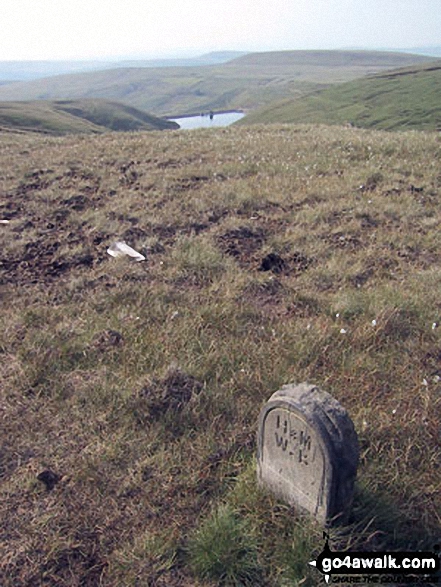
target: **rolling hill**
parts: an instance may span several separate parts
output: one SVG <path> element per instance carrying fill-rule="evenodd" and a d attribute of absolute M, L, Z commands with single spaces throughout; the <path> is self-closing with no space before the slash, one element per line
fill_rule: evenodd
<path fill-rule="evenodd" d="M 126 67 L 158 67 L 212 65 L 225 62 L 245 54 L 245 52 L 229 51 L 222 51 L 208 53 L 197 57 L 152 59 L 129 59 L 121 61 L 27 61 L 0 61 L 0 83 L 8 83 L 20 81 L 26 81 L 58 75 L 79 73 L 89 71 L 96 71 Z"/>
<path fill-rule="evenodd" d="M 142 111 L 120 103 L 99 99 L 85 99 L 81 100 L 39 101 L 21 102 L 6 102 L 0 103 L 0 131 L 21 131 L 60 135 L 72 133 L 95 134 L 111 131 L 160 130 L 179 128 L 176 123 L 155 117 Z"/>
<path fill-rule="evenodd" d="M 159 116 L 176 116 L 210 110 L 234 109 L 251 110 L 281 99 L 299 97 L 330 85 L 395 68 L 424 63 L 434 59 L 426 56 L 398 53 L 363 51 L 283 51 L 248 54 L 222 64 L 193 67 L 141 67 L 128 67 L 102 71 L 58 76 L 26 82 L 9 84 L 0 87 L 0 100 L 46 100 L 100 98 L 119 101 Z"/>
<path fill-rule="evenodd" d="M 250 114 L 240 121 L 240 124 L 269 123 L 304 123 L 349 124 L 359 127 L 391 130 L 398 129 L 436 130 L 441 128 L 441 62 L 437 61 L 429 65 L 402 69 L 385 73 L 335 86 L 302 98 L 286 100 L 272 105 Z"/>

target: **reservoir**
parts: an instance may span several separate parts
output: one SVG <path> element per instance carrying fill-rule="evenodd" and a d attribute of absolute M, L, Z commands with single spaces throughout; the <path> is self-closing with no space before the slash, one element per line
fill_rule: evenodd
<path fill-rule="evenodd" d="M 218 113 L 214 113 L 211 118 L 209 111 L 200 115 L 174 118 L 169 119 L 178 123 L 182 129 L 186 129 L 207 128 L 228 126 L 240 119 L 245 115 L 243 112 L 233 111 L 234 112 Z"/>

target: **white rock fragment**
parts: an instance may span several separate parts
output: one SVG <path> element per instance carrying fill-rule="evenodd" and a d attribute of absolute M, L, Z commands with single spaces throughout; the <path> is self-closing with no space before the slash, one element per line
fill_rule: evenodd
<path fill-rule="evenodd" d="M 128 245 L 123 241 L 117 241 L 110 246 L 107 250 L 107 253 L 111 256 L 115 258 L 126 256 L 133 258 L 138 261 L 142 261 L 146 259 L 146 257 L 138 252 Z"/>
<path fill-rule="evenodd" d="M 0 224 L 5 224 L 5 225 L 10 223 L 10 221 L 6 219 L 2 219 L 1 221 L 0 219 Z"/>
<path fill-rule="evenodd" d="M 341 335 L 342 334 L 346 334 L 347 332 L 347 330 L 343 328 L 340 330 Z"/>

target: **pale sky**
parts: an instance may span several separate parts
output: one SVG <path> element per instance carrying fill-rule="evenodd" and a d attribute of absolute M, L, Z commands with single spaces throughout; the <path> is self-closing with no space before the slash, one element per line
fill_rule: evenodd
<path fill-rule="evenodd" d="M 405 48 L 421 46 L 441 46 L 441 0 L 1 0 L 0 37 L 0 60 L 54 60 L 73 59 L 169 56 L 183 50 L 190 54 L 196 55 L 215 50 L 238 50 L 253 51 L 295 49 L 331 49 L 357 47 L 370 48 Z"/>

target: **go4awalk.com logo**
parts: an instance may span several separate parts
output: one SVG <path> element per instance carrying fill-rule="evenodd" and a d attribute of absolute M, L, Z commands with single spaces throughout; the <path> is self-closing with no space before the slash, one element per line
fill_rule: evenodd
<path fill-rule="evenodd" d="M 433 552 L 388 552 L 384 553 L 368 552 L 332 552 L 329 546 L 329 536 L 324 533 L 326 540 L 325 547 L 316 560 L 309 563 L 324 575 L 325 583 L 368 584 L 387 584 L 396 583 L 417 585 L 422 584 L 441 584 L 440 569 L 440 549 L 439 545 L 434 546 Z"/>

